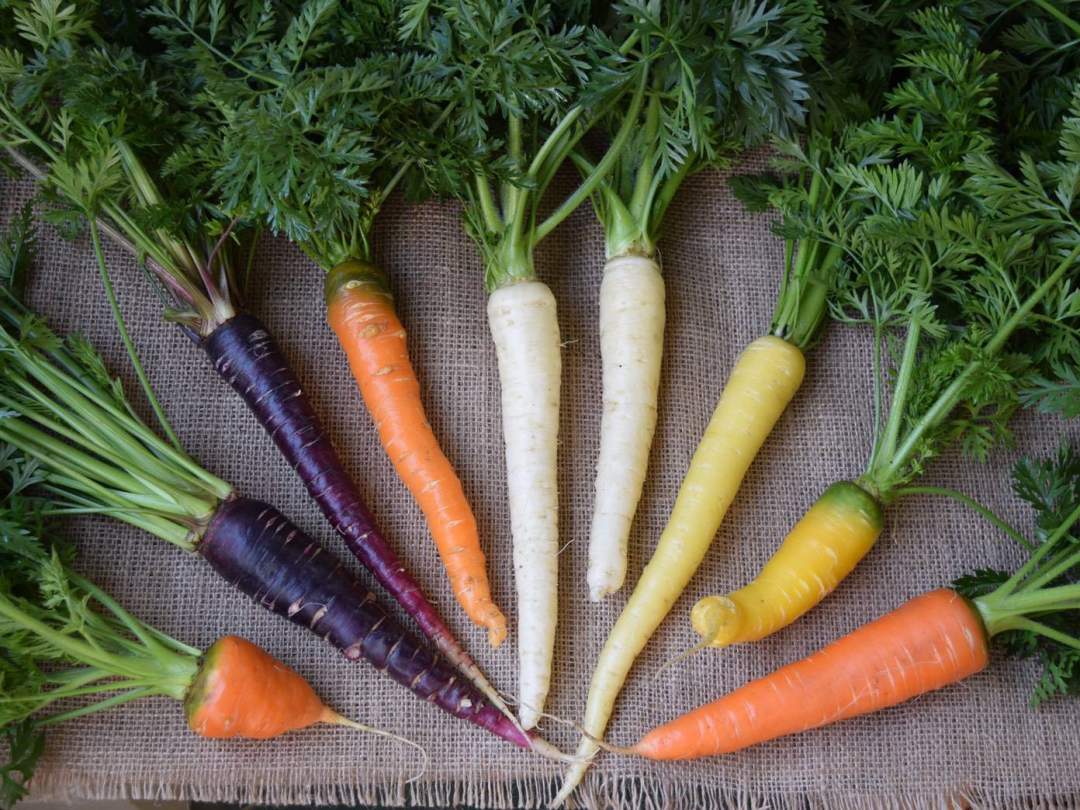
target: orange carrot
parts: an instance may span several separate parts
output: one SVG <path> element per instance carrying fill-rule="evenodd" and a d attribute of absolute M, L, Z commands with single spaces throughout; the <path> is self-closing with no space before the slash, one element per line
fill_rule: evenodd
<path fill-rule="evenodd" d="M 200 670 L 185 700 L 185 710 L 191 730 L 204 737 L 266 739 L 321 722 L 341 724 L 342 717 L 325 705 L 307 682 L 294 671 L 251 642 L 236 636 L 225 636 L 214 643 L 206 653 Z"/>
<path fill-rule="evenodd" d="M 974 606 L 954 591 L 942 588 L 920 596 L 801 661 L 792 664 L 649 732 L 630 751 L 657 760 L 689 759 L 732 752 L 765 741 L 889 707 L 963 679 L 983 669 L 988 663 L 988 634 Z"/>
<path fill-rule="evenodd" d="M 337 265 L 326 278 L 327 318 L 347 356 L 352 371 L 377 428 L 381 442 L 397 472 L 422 509 L 448 575 L 456 598 L 472 621 L 488 629 L 489 643 L 497 647 L 506 637 L 506 619 L 492 599 L 476 521 L 457 474 L 443 452 L 428 422 L 420 395 L 420 386 L 408 354 L 405 331 L 394 309 L 393 300 L 380 269 L 369 264 L 352 260 Z"/>

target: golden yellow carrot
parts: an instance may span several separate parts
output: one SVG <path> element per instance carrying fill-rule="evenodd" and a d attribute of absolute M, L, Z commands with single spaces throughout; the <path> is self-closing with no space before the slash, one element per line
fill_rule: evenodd
<path fill-rule="evenodd" d="M 868 552 L 882 531 L 882 511 L 876 500 L 854 482 L 838 482 L 829 487 L 791 531 L 781 546 L 751 583 L 726 596 L 708 596 L 698 601 L 691 614 L 692 625 L 708 645 L 717 647 L 764 638 L 797 619 L 828 595 Z"/>

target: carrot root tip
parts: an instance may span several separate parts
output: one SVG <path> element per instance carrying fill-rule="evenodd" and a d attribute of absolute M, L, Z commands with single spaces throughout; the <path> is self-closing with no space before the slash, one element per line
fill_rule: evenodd
<path fill-rule="evenodd" d="M 592 734 L 579 724 L 574 723 L 576 730 L 585 738 L 599 749 L 607 752 L 631 756 L 637 755 L 635 748 L 627 748 L 613 745 Z M 594 751 L 586 757 L 576 757 L 576 761 L 583 763 L 589 763 L 599 753 Z"/>
<path fill-rule="evenodd" d="M 507 623 L 503 614 L 496 609 L 487 618 L 484 623 L 488 631 L 488 639 L 489 643 L 492 648 L 498 648 L 505 640 L 507 636 Z"/>
<path fill-rule="evenodd" d="M 374 735 L 386 737 L 416 749 L 421 754 L 422 766 L 418 773 L 406 780 L 405 784 L 410 784 L 421 778 L 428 771 L 429 759 L 427 751 L 419 744 L 403 736 L 364 724 L 343 716 L 328 707 L 324 707 L 324 712 L 320 719 L 324 723 L 342 726 Z"/>

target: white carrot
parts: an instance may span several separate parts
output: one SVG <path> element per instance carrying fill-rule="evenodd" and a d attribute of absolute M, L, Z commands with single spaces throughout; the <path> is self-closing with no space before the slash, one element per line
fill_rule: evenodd
<path fill-rule="evenodd" d="M 621 587 L 625 578 L 628 539 L 634 514 L 642 492 L 656 420 L 665 317 L 665 288 L 659 265 L 652 258 L 634 253 L 612 257 L 606 264 L 600 291 L 600 337 L 603 368 L 603 409 L 595 487 L 596 497 L 590 533 L 588 580 L 591 599 L 596 602 Z"/>
<path fill-rule="evenodd" d="M 557 615 L 558 504 L 556 459 L 561 373 L 560 338 L 554 297 L 546 284 L 536 280 L 516 283 L 496 289 L 488 299 L 488 319 L 498 358 L 516 587 L 518 599 L 518 632 L 520 721 L 525 730 L 536 726 L 549 689 Z"/>
<path fill-rule="evenodd" d="M 629 529 L 638 505 L 653 436 L 663 338 L 663 283 L 654 261 L 667 210 L 687 177 L 714 163 L 725 163 L 735 151 L 769 134 L 780 134 L 803 119 L 801 100 L 808 97 L 801 75 L 790 68 L 804 56 L 804 34 L 815 40 L 817 20 L 786 3 L 761 2 L 753 24 L 743 20 L 730 4 L 704 16 L 687 12 L 687 4 L 659 2 L 620 4 L 612 29 L 636 44 L 651 60 L 648 90 L 643 105 L 618 107 L 602 120 L 609 131 L 632 124 L 635 136 L 592 195 L 592 204 L 604 231 L 608 263 L 601 291 L 604 399 L 588 577 L 590 596 L 595 601 L 620 588 L 624 580 Z M 592 176 L 600 163 L 579 149 L 572 158 L 584 177 Z M 744 67 L 751 63 L 780 81 L 747 82 Z M 616 328 L 605 323 L 605 308 L 620 322 Z M 753 36 L 733 32 L 745 23 L 755 30 Z M 638 283 L 618 280 L 633 275 Z M 749 44 L 769 42 L 767 49 Z"/>

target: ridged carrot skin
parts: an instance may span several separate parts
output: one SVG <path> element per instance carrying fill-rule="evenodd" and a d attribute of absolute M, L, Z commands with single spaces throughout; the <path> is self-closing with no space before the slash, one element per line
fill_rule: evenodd
<path fill-rule="evenodd" d="M 427 419 L 420 393 L 420 386 L 408 353 L 405 330 L 397 315 L 383 272 L 370 264 L 353 260 L 336 265 L 327 275 L 325 289 L 328 322 L 335 331 L 380 436 L 380 440 L 398 474 L 423 511 L 457 599 L 471 620 L 488 630 L 489 643 L 498 647 L 506 637 L 506 619 L 492 599 L 476 520 L 454 468 L 443 453 Z"/>
<path fill-rule="evenodd" d="M 752 582 L 727 596 L 708 596 L 698 601 L 691 613 L 692 626 L 710 646 L 718 647 L 761 639 L 788 625 L 817 605 L 847 576 L 872 547 L 882 531 L 883 519 L 881 508 L 872 496 L 853 482 L 839 482 L 829 486 L 793 529 Z"/>
<path fill-rule="evenodd" d="M 522 748 L 533 748 L 533 742 L 471 682 L 404 628 L 335 556 L 307 536 L 285 516 L 268 504 L 245 498 L 234 498 L 220 505 L 195 549 L 230 583 L 265 608 L 319 635 L 353 661 L 364 659 L 421 698 L 459 718 L 468 721 Z"/>
<path fill-rule="evenodd" d="M 290 364 L 267 329 L 257 318 L 243 312 L 227 320 L 201 343 L 217 372 L 241 397 L 303 483 L 323 513 L 351 551 L 389 593 L 417 623 L 424 635 L 497 706 L 503 705 L 499 695 L 452 633 L 378 528 L 315 413 Z"/>
<path fill-rule="evenodd" d="M 649 732 L 632 749 L 634 753 L 656 760 L 681 760 L 730 753 L 756 744 L 886 708 L 962 680 L 985 668 L 989 660 L 987 632 L 974 607 L 956 592 L 942 588 L 920 596 L 801 661 L 792 664 Z"/>
<path fill-rule="evenodd" d="M 267 739 L 320 722 L 334 722 L 338 715 L 325 705 L 307 682 L 294 671 L 249 641 L 235 636 L 224 636 L 206 651 L 198 674 L 185 700 L 185 710 L 190 728 L 195 733 L 208 738 L 228 738 Z"/>
<path fill-rule="evenodd" d="M 754 340 L 739 356 L 703 437 L 696 450 L 659 543 L 600 653 L 590 686 L 583 725 L 586 734 L 602 739 L 615 702 L 634 662 L 699 567 L 752 461 L 799 387 L 805 373 L 805 360 L 799 348 L 777 337 L 769 336 Z M 564 801 L 580 781 L 598 747 L 589 737 L 583 737 L 576 754 L 583 759 L 569 770 L 554 804 Z"/>

